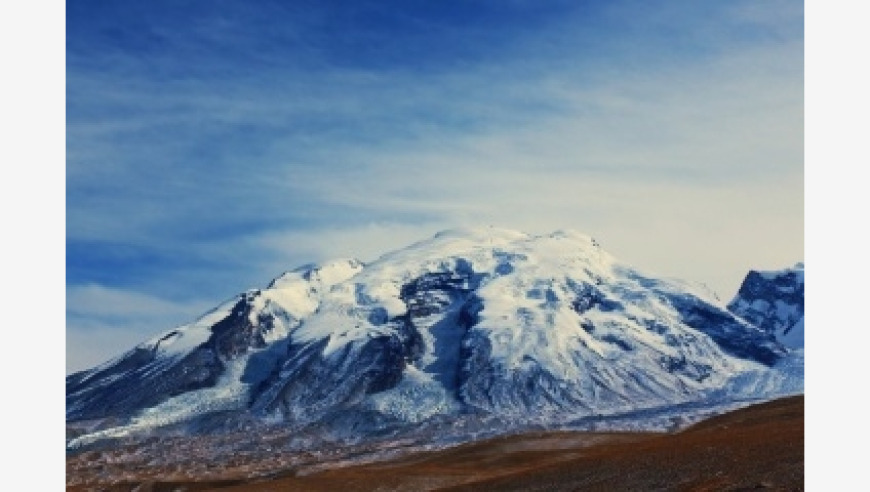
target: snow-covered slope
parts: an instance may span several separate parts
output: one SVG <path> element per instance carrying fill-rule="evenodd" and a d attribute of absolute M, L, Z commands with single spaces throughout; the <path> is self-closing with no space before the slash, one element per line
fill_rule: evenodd
<path fill-rule="evenodd" d="M 802 348 L 804 344 L 804 263 L 798 263 L 794 267 L 776 271 L 749 271 L 736 296 L 727 306 L 730 311 L 747 320 L 769 333 L 774 334 L 781 343 L 791 348 Z"/>
<path fill-rule="evenodd" d="M 388 254 L 367 265 L 352 259 L 304 267 L 279 276 L 266 289 L 248 291 L 189 325 L 176 328 L 99 367 L 67 377 L 67 420 L 117 417 L 125 425 L 102 433 L 105 437 L 227 410 L 297 427 L 319 424 L 363 435 L 388 426 L 411 426 L 427 420 L 491 416 L 519 425 L 621 413 L 705 400 L 729 387 L 766 377 L 788 352 L 772 334 L 733 314 L 707 291 L 681 282 L 651 278 L 616 260 L 588 236 L 567 230 L 541 236 L 494 228 L 447 230 L 432 238 Z"/>
<path fill-rule="evenodd" d="M 351 277 L 363 268 L 358 260 L 337 260 L 320 266 L 308 265 L 277 277 L 266 290 L 251 290 L 224 303 L 193 323 L 176 328 L 143 343 L 117 358 L 90 370 L 67 376 L 67 420 L 76 420 L 112 417 L 128 417 L 177 395 L 212 387 L 218 384 L 236 386 L 230 393 L 247 395 L 248 384 L 284 356 L 287 335 L 317 310 L 322 292 Z M 229 380 L 225 377 L 232 365 L 245 367 L 236 377 Z M 211 402 L 202 401 L 205 407 Z"/>

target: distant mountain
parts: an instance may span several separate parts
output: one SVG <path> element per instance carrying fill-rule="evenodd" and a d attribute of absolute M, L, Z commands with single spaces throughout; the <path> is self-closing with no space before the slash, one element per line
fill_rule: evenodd
<path fill-rule="evenodd" d="M 794 267 L 776 271 L 750 271 L 744 280 L 736 296 L 728 305 L 728 309 L 733 313 L 749 321 L 768 333 L 774 334 L 781 343 L 790 348 L 804 348 L 804 263 L 798 263 Z"/>
<path fill-rule="evenodd" d="M 450 230 L 365 264 L 357 260 L 340 260 L 302 267 L 279 276 L 264 289 L 251 290 L 228 301 L 191 324 L 168 331 L 99 366 L 67 377 L 67 422 L 99 422 L 68 444 L 74 447 L 103 438 L 124 436 L 186 421 L 200 432 L 244 419 L 302 429 L 321 429 L 334 435 L 363 437 L 440 422 L 452 433 L 474 433 L 474 424 L 496 418 L 503 433 L 532 424 L 546 425 L 745 397 L 762 398 L 803 390 L 803 368 L 782 372 L 794 355 L 783 343 L 789 334 L 780 325 L 741 309 L 745 301 L 760 308 L 756 298 L 744 297 L 730 310 L 704 289 L 680 281 L 656 279 L 616 260 L 588 236 L 567 230 L 540 236 L 496 228 Z M 754 280 L 745 292 L 760 296 L 784 290 Z"/>

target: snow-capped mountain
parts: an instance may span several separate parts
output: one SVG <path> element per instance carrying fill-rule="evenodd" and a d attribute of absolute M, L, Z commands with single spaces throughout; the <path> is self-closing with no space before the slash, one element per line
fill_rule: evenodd
<path fill-rule="evenodd" d="M 728 309 L 735 314 L 747 320 L 769 333 L 774 334 L 781 343 L 790 348 L 802 348 L 804 344 L 804 264 L 798 263 L 794 267 L 776 271 L 750 271 L 745 278 L 736 296 L 728 305 Z"/>
<path fill-rule="evenodd" d="M 802 389 L 802 369 L 779 378 L 777 369 L 790 353 L 771 330 L 753 325 L 755 318 L 734 315 L 709 292 L 680 281 L 652 278 L 615 259 L 588 236 L 567 230 L 540 236 L 494 228 L 452 230 L 386 255 L 369 264 L 350 259 L 305 266 L 279 276 L 268 287 L 243 293 L 188 325 L 175 328 L 102 365 L 67 377 L 67 421 L 113 418 L 119 425 L 81 438 L 72 445 L 211 415 L 239 415 L 300 428 L 318 425 L 363 435 L 388 427 L 412 426 L 432 420 L 495 417 L 518 426 L 528 422 L 559 422 L 591 416 L 612 415 L 728 397 L 766 377 L 768 381 L 755 397 Z"/>

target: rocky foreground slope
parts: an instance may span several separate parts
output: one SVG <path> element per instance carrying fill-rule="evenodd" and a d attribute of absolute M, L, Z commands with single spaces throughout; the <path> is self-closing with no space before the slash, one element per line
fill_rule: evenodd
<path fill-rule="evenodd" d="M 666 490 L 804 490 L 804 397 L 800 395 L 758 404 L 711 418 L 681 431 L 670 433 L 615 432 L 534 432 L 483 440 L 437 451 L 412 451 L 371 463 L 353 464 L 332 461 L 331 466 L 316 465 L 303 457 L 242 453 L 230 463 L 215 463 L 203 460 L 187 462 L 187 454 L 172 447 L 172 440 L 165 440 L 163 450 L 179 459 L 159 466 L 145 461 L 145 450 L 135 447 L 109 451 L 82 453 L 67 459 L 68 491 L 102 490 L 111 491 L 148 490 L 216 490 L 239 491 L 294 490 L 312 492 L 341 490 L 346 492 L 455 490 L 486 491 Z"/>
<path fill-rule="evenodd" d="M 162 428 L 184 433 L 225 432 L 253 426 L 279 426 L 316 439 L 364 440 L 427 431 L 461 440 L 482 432 L 508 432 L 533 426 L 608 425 L 644 428 L 661 415 L 692 414 L 694 409 L 751 398 L 769 398 L 803 391 L 803 358 L 780 325 L 770 326 L 758 303 L 745 295 L 726 307 L 711 293 L 683 282 L 653 278 L 617 260 L 586 235 L 566 230 L 538 237 L 499 228 L 449 230 L 367 264 L 351 259 L 306 266 L 279 276 L 264 289 L 251 290 L 228 301 L 191 324 L 169 330 L 105 364 L 67 377 L 67 422 L 72 431 L 67 447 L 73 450 L 104 439 L 148 434 Z M 747 287 L 746 292 L 767 296 L 766 287 Z M 777 282 L 770 295 L 785 293 Z"/>

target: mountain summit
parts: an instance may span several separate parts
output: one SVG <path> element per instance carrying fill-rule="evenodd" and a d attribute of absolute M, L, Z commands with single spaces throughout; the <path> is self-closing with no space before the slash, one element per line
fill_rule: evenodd
<path fill-rule="evenodd" d="M 242 293 L 192 323 L 172 329 L 99 366 L 67 377 L 67 421 L 111 421 L 118 425 L 83 436 L 69 443 L 74 447 L 100 438 L 122 436 L 181 422 L 221 422 L 241 418 L 305 429 L 318 428 L 342 435 L 362 437 L 393 429 L 412 429 L 424 423 L 500 421 L 504 432 L 530 424 L 550 425 L 591 417 L 598 418 L 730 398 L 759 378 L 768 378 L 762 398 L 802 388 L 803 374 L 770 379 L 792 352 L 777 339 L 780 333 L 757 325 L 755 318 L 735 314 L 705 290 L 679 281 L 654 278 L 618 261 L 589 236 L 569 230 L 538 236 L 497 228 L 449 230 L 365 264 L 352 258 L 306 266 L 280 275 L 266 287 Z"/>

